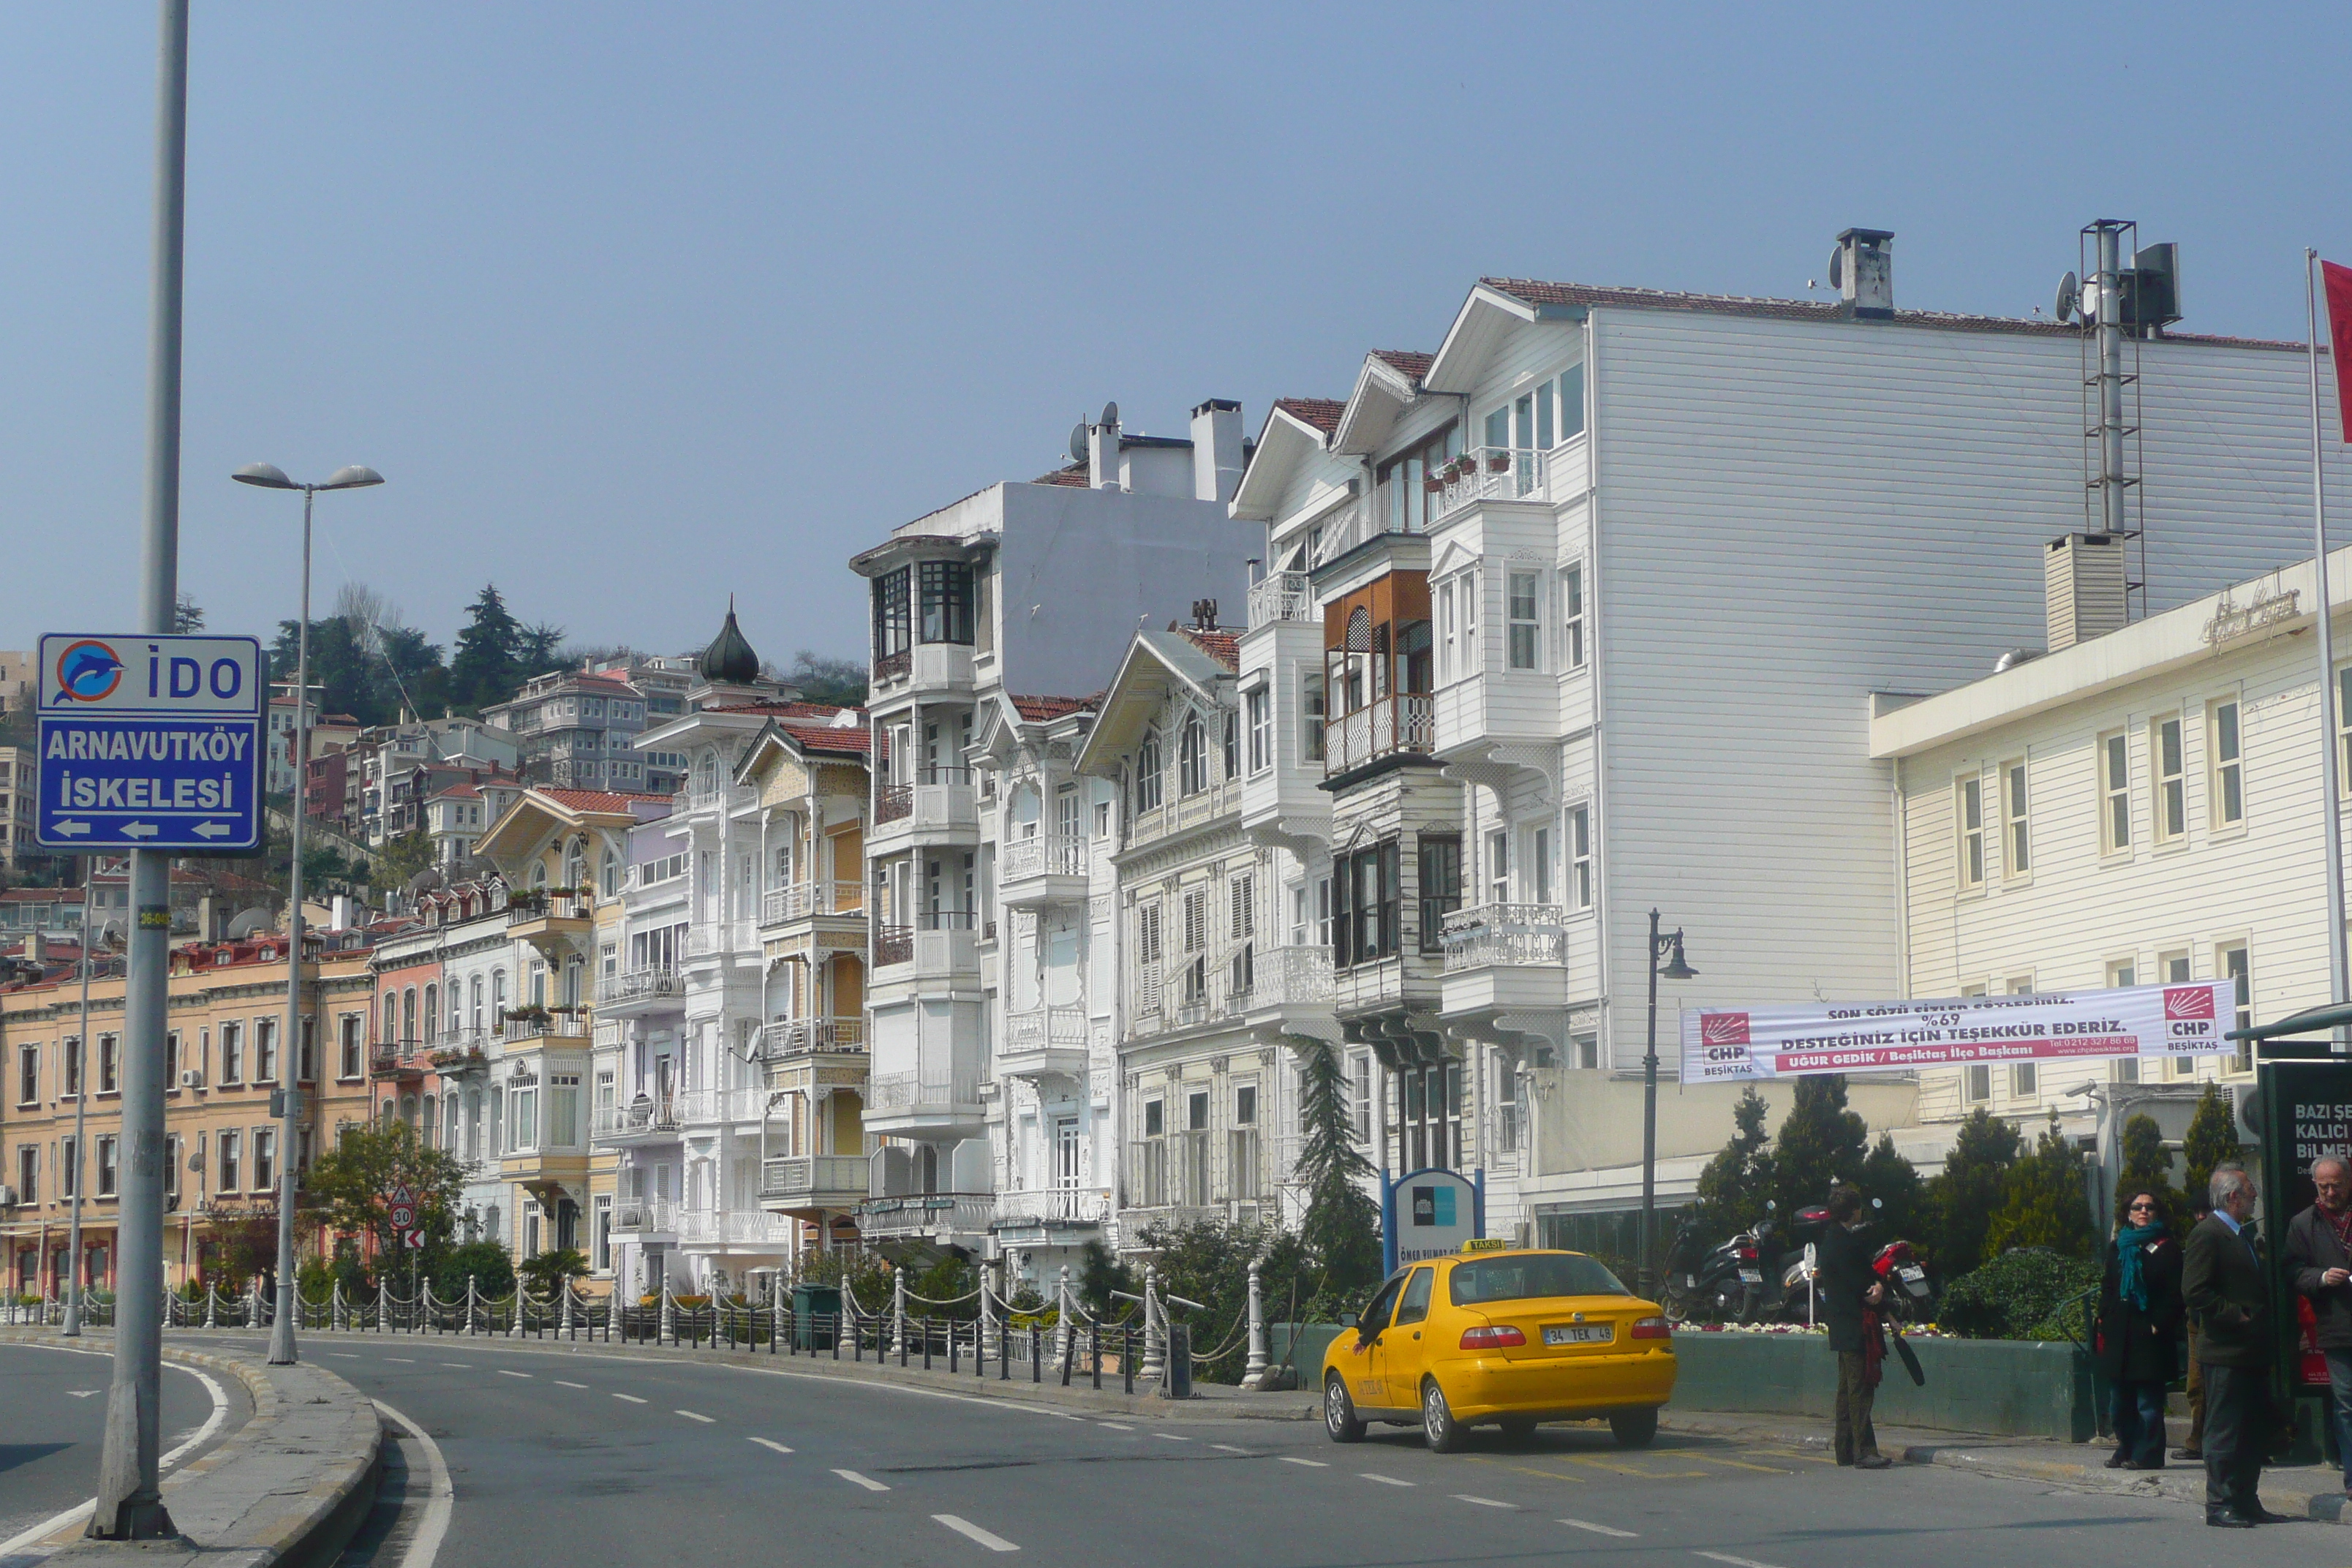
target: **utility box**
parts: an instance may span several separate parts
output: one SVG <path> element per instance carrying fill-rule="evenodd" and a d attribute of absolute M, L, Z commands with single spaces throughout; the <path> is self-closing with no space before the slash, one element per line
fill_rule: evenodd
<path fill-rule="evenodd" d="M 799 1282 L 793 1288 L 792 1305 L 794 1315 L 793 1336 L 795 1347 L 808 1352 L 831 1350 L 837 1334 L 841 1307 L 841 1290 L 835 1286 Z M 829 1323 L 821 1327 L 815 1320 L 821 1316 L 831 1319 Z"/>
<path fill-rule="evenodd" d="M 1189 1399 L 1193 1397 L 1192 1357 L 1189 1325 L 1171 1322 L 1167 1328 L 1167 1342 L 1161 1396 L 1171 1399 Z"/>

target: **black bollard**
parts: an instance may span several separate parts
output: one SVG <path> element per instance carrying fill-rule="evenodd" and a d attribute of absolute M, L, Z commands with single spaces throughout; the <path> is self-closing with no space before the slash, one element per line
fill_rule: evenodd
<path fill-rule="evenodd" d="M 1089 1325 L 1089 1342 L 1092 1385 L 1096 1391 L 1100 1391 L 1102 1384 L 1102 1375 L 1100 1333 L 1100 1325 L 1098 1321 Z"/>
<path fill-rule="evenodd" d="M 1135 1331 L 1131 1323 L 1124 1328 L 1121 1356 L 1124 1394 L 1132 1396 L 1135 1391 Z"/>

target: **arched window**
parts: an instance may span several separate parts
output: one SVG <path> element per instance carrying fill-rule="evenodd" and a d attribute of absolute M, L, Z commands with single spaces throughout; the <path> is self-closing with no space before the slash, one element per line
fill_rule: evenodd
<path fill-rule="evenodd" d="M 504 969 L 495 969 L 491 974 L 491 1028 L 494 1035 L 502 1036 L 506 1033 L 507 991 L 507 976 Z"/>
<path fill-rule="evenodd" d="M 422 1043 L 428 1045 L 433 1044 L 437 1038 L 439 989 L 436 985 L 428 984 L 423 990 L 423 1029 Z"/>
<path fill-rule="evenodd" d="M 574 839 L 568 848 L 564 864 L 564 886 L 576 889 L 588 882 L 586 839 L 583 837 Z"/>
<path fill-rule="evenodd" d="M 416 1016 L 417 994 L 415 988 L 411 987 L 403 992 L 402 1027 L 398 1037 L 403 1045 L 412 1044 L 416 1038 L 417 1019 Z"/>
<path fill-rule="evenodd" d="M 533 862 L 531 869 L 531 888 L 538 889 L 543 889 L 548 886 L 549 875 L 545 862 L 541 859 Z"/>
<path fill-rule="evenodd" d="M 391 1044 L 397 1040 L 398 1005 L 396 993 L 387 990 L 383 995 L 379 1021 L 379 1043 Z"/>
<path fill-rule="evenodd" d="M 621 882 L 621 862 L 615 851 L 608 847 L 603 856 L 602 886 L 604 897 L 610 899 L 619 896 Z"/>
<path fill-rule="evenodd" d="M 482 977 L 478 974 L 470 981 L 470 1004 L 471 1027 L 478 1035 L 485 1028 L 484 1009 L 484 990 Z"/>
<path fill-rule="evenodd" d="M 1139 813 L 1155 809 L 1160 805 L 1162 786 L 1162 761 L 1160 742 L 1157 731 L 1148 731 L 1138 749 L 1136 763 L 1136 808 Z"/>
<path fill-rule="evenodd" d="M 1189 796 L 1202 792 L 1207 787 L 1208 776 L 1207 743 L 1204 725 L 1197 714 L 1189 714 L 1185 720 L 1180 734 L 1179 784 L 1181 795 Z"/>

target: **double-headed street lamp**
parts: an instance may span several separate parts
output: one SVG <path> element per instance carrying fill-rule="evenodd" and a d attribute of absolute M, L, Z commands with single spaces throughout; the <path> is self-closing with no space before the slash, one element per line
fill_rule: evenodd
<path fill-rule="evenodd" d="M 1653 1253 L 1655 1221 L 1655 1139 L 1658 1078 L 1657 1027 L 1658 981 L 1662 978 L 1679 981 L 1696 977 L 1697 972 L 1685 962 L 1683 930 L 1662 934 L 1660 912 L 1655 907 L 1650 911 L 1648 941 L 1648 1015 L 1644 1068 L 1643 1137 L 1639 1270 L 1639 1289 L 1643 1299 L 1654 1299 L 1655 1277 Z"/>
<path fill-rule="evenodd" d="M 268 1359 L 270 1364 L 292 1364 L 296 1360 L 292 1308 L 298 1299 L 294 1285 L 293 1238 L 298 1173 L 301 1030 L 299 987 L 304 942 L 302 858 L 307 778 L 308 627 L 310 623 L 313 496 L 319 491 L 364 488 L 383 483 L 382 476 L 367 467 L 347 465 L 319 484 L 296 482 L 276 466 L 264 463 L 244 467 L 230 476 L 237 481 L 267 489 L 300 491 L 304 497 L 295 703 L 289 746 L 292 783 L 289 803 L 289 885 L 287 928 L 289 962 L 286 1018 L 279 1043 L 278 1074 L 279 1084 L 278 1276 Z"/>

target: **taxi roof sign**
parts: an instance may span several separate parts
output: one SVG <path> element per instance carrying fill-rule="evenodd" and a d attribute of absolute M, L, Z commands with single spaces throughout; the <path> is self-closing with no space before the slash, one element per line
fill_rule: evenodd
<path fill-rule="evenodd" d="M 1462 1254 L 1469 1254 L 1509 1249 L 1511 1243 L 1505 1237 L 1479 1237 L 1465 1241 L 1461 1247 Z"/>

